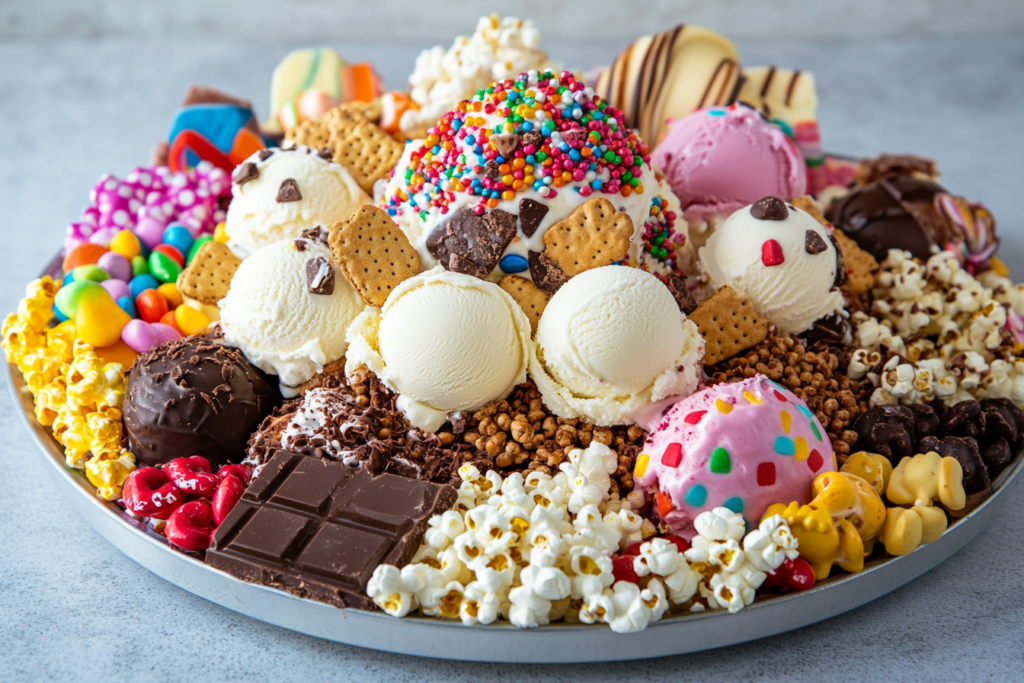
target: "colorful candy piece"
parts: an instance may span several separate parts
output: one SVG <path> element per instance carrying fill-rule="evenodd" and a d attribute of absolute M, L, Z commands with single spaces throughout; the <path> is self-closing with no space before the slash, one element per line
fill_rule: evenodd
<path fill-rule="evenodd" d="M 161 284 L 158 288 L 158 292 L 167 300 L 170 309 L 173 309 L 183 304 L 183 298 L 175 282 Z"/>
<path fill-rule="evenodd" d="M 171 245 L 163 243 L 153 248 L 153 253 L 161 253 L 173 259 L 180 267 L 184 267 L 184 257 L 178 249 Z"/>
<path fill-rule="evenodd" d="M 177 324 L 175 316 L 175 311 L 171 310 L 162 316 L 159 324 L 161 324 L 171 328 L 172 329 L 181 336 L 180 331 L 177 327 Z"/>
<path fill-rule="evenodd" d="M 139 255 L 131 258 L 132 278 L 142 275 L 149 275 L 149 271 L 148 262 L 145 257 Z"/>
<path fill-rule="evenodd" d="M 157 290 L 161 283 L 152 276 L 147 273 L 135 276 L 129 283 L 129 288 L 133 299 L 137 299 L 142 292 L 149 289 Z"/>
<path fill-rule="evenodd" d="M 72 271 L 72 281 L 82 281 L 89 280 L 100 283 L 110 278 L 108 273 L 97 265 L 84 265 L 76 268 Z"/>
<path fill-rule="evenodd" d="M 174 483 L 182 492 L 191 497 L 212 497 L 221 481 L 217 475 L 211 473 L 209 461 L 201 455 L 177 458 L 167 463 L 164 468 Z"/>
<path fill-rule="evenodd" d="M 117 298 L 116 301 L 117 305 L 126 313 L 133 318 L 138 318 L 138 313 L 134 301 L 129 294 Z"/>
<path fill-rule="evenodd" d="M 148 323 L 158 322 L 164 314 L 168 312 L 169 308 L 167 300 L 164 297 L 157 289 L 146 289 L 139 294 L 135 300 L 135 305 L 141 319 Z"/>
<path fill-rule="evenodd" d="M 831 455 L 832 448 L 813 415 L 799 410 L 803 401 L 759 374 L 743 382 L 713 386 L 678 402 L 666 413 L 651 433 L 638 460 L 634 481 L 649 495 L 658 494 L 662 518 L 676 534 L 688 539 L 694 535 L 693 521 L 699 513 L 718 507 L 725 507 L 744 516 L 750 526 L 756 525 L 765 509 L 774 502 L 794 500 L 804 504 L 812 499 L 812 483 L 818 474 L 833 470 L 831 458 L 819 457 L 812 465 L 810 457 L 796 459 L 796 440 L 801 439 L 802 449 Z M 783 411 L 791 415 L 784 434 Z"/>
<path fill-rule="evenodd" d="M 106 248 L 98 244 L 87 243 L 76 247 L 68 253 L 62 263 L 62 270 L 66 273 L 70 272 L 79 266 L 96 264 L 102 255 L 108 251 Z"/>
<path fill-rule="evenodd" d="M 210 503 L 205 500 L 195 500 L 183 504 L 172 512 L 166 523 L 165 532 L 168 541 L 173 545 L 184 550 L 197 551 L 207 549 L 216 526 Z"/>
<path fill-rule="evenodd" d="M 106 363 L 119 363 L 125 371 L 131 367 L 138 355 L 137 352 L 130 347 L 121 340 L 119 340 L 112 345 L 105 347 L 99 347 L 94 349 L 96 355 Z"/>
<path fill-rule="evenodd" d="M 111 241 L 109 246 L 111 251 L 119 254 L 129 261 L 140 254 L 140 242 L 134 233 L 130 230 L 120 230 Z"/>
<path fill-rule="evenodd" d="M 186 227 L 178 223 L 174 223 L 167 227 L 163 236 L 163 243 L 172 246 L 181 254 L 188 254 L 193 244 L 194 240 L 192 235 Z"/>
<path fill-rule="evenodd" d="M 123 327 L 131 320 L 130 316 L 119 307 L 101 285 L 91 280 L 78 281 L 61 288 L 55 297 L 54 304 L 68 319 L 74 320 L 79 338 L 94 347 L 105 347 L 116 343 L 120 338 Z"/>
<path fill-rule="evenodd" d="M 207 327 L 210 323 L 209 318 L 204 314 L 187 305 L 182 305 L 175 309 L 175 321 L 179 330 L 185 335 L 191 335 L 201 331 Z"/>
<path fill-rule="evenodd" d="M 152 249 L 161 243 L 166 225 L 163 219 L 159 216 L 148 213 L 140 218 L 134 230 L 141 244 L 147 248 Z"/>
<path fill-rule="evenodd" d="M 216 225 L 213 235 L 213 240 L 217 242 L 223 243 L 227 243 L 229 239 L 225 229 L 225 223 L 221 222 Z"/>
<path fill-rule="evenodd" d="M 168 473 L 163 470 L 152 467 L 142 467 L 130 474 L 124 483 L 122 500 L 128 512 L 138 517 L 148 517 L 156 519 L 167 519 L 175 509 L 185 502 L 185 496 L 172 481 Z"/>
<path fill-rule="evenodd" d="M 144 353 L 167 342 L 182 338 L 177 330 L 167 325 L 159 323 L 151 324 L 142 320 L 131 320 L 122 331 L 122 341 L 133 350 L 138 353 Z"/>
<path fill-rule="evenodd" d="M 253 112 L 250 108 L 228 103 L 204 103 L 183 107 L 175 117 L 168 138 L 168 165 L 172 171 L 180 171 L 196 166 L 202 161 L 206 161 L 228 172 L 245 159 L 266 146 L 263 141 L 254 131 L 255 123 Z"/>
<path fill-rule="evenodd" d="M 132 277 L 132 270 L 130 262 L 126 257 L 119 253 L 111 251 L 102 255 L 96 265 L 108 274 L 110 278 L 126 282 L 130 281 Z"/>
<path fill-rule="evenodd" d="M 100 283 L 103 288 L 110 294 L 112 298 L 116 301 L 122 297 L 130 297 L 130 290 L 127 281 L 118 279 L 111 278 Z"/>
<path fill-rule="evenodd" d="M 161 251 L 153 251 L 148 259 L 150 274 L 162 283 L 176 282 L 178 276 L 181 272 L 182 268 L 174 258 Z"/>

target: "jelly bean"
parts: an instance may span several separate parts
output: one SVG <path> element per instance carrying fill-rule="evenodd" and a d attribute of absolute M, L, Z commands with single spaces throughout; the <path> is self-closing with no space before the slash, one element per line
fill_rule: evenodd
<path fill-rule="evenodd" d="M 163 235 L 163 243 L 174 247 L 182 254 L 187 254 L 190 250 L 194 241 L 192 235 L 186 227 L 177 223 L 172 223 L 165 231 Z"/>
<path fill-rule="evenodd" d="M 53 308 L 53 313 L 55 318 L 62 323 L 69 320 L 68 316 L 64 315 L 55 305 Z"/>
<path fill-rule="evenodd" d="M 167 301 L 170 309 L 175 308 L 183 303 L 183 298 L 175 282 L 161 284 L 158 288 L 158 291 L 162 294 Z"/>
<path fill-rule="evenodd" d="M 180 335 L 180 331 L 177 327 L 177 324 L 175 316 L 175 311 L 171 310 L 163 316 L 161 318 L 159 324 L 162 324 L 168 326 L 173 329 Z"/>
<path fill-rule="evenodd" d="M 141 255 L 131 258 L 132 277 L 136 277 L 140 275 L 149 275 L 149 271 L 148 262 L 146 258 Z"/>
<path fill-rule="evenodd" d="M 213 238 L 214 241 L 222 243 L 227 243 L 229 239 L 225 229 L 225 224 L 225 222 L 218 223 L 214 231 Z"/>
<path fill-rule="evenodd" d="M 111 251 L 103 255 L 98 261 L 97 266 L 105 271 L 110 277 L 127 282 L 132 278 L 132 271 L 130 261 L 122 255 L 116 252 Z"/>
<path fill-rule="evenodd" d="M 182 305 L 175 309 L 175 320 L 177 324 L 177 328 L 185 335 L 191 335 L 203 330 L 210 324 L 209 318 L 201 312 L 187 305 Z"/>
<path fill-rule="evenodd" d="M 120 363 L 125 371 L 130 368 L 139 354 L 121 340 L 119 340 L 111 346 L 96 348 L 94 350 L 97 356 L 107 363 Z"/>
<path fill-rule="evenodd" d="M 54 299 L 54 306 L 58 309 L 69 319 L 77 316 L 81 299 L 89 297 L 95 298 L 99 296 L 101 292 L 109 296 L 101 285 L 91 280 L 73 281 L 62 287 L 57 293 Z"/>
<path fill-rule="evenodd" d="M 154 251 L 149 258 L 149 263 L 150 273 L 156 278 L 162 282 L 175 282 L 182 269 L 172 257 L 160 252 Z"/>
<path fill-rule="evenodd" d="M 127 323 L 133 319 L 117 305 L 102 288 L 96 285 L 102 296 L 81 297 L 75 319 L 76 328 L 79 334 L 79 338 L 94 347 L 105 347 L 115 344 L 120 338 L 122 330 Z"/>
<path fill-rule="evenodd" d="M 133 318 L 137 318 L 138 314 L 133 299 L 128 295 L 117 298 L 116 301 L 117 305 L 129 315 Z"/>
<path fill-rule="evenodd" d="M 121 255 L 129 261 L 140 254 L 140 244 L 138 239 L 134 233 L 129 230 L 122 230 L 115 235 L 110 244 L 110 250 Z"/>
<path fill-rule="evenodd" d="M 89 280 L 99 283 L 109 279 L 109 274 L 97 265 L 84 265 L 76 268 L 72 271 L 74 281 L 78 282 L 82 281 Z"/>
<path fill-rule="evenodd" d="M 123 297 L 130 297 L 130 290 L 126 281 L 111 278 L 100 283 L 103 288 L 108 292 L 115 301 Z"/>
<path fill-rule="evenodd" d="M 181 333 L 175 327 L 162 323 L 152 323 L 151 327 L 155 333 L 157 338 L 158 344 L 161 345 L 168 342 L 177 340 L 182 338 Z M 173 316 L 173 311 L 168 314 Z"/>
<path fill-rule="evenodd" d="M 66 256 L 62 264 L 62 269 L 65 273 L 69 272 L 82 265 L 92 265 L 96 264 L 101 256 L 108 251 L 106 247 L 98 244 L 88 243 L 79 246 L 71 250 Z"/>
<path fill-rule="evenodd" d="M 156 290 L 161 283 L 149 274 L 142 274 L 133 278 L 129 284 L 130 292 L 133 298 L 136 299 L 144 291 L 148 289 Z"/>
<path fill-rule="evenodd" d="M 228 515 L 245 491 L 245 485 L 239 478 L 229 475 L 224 475 L 215 491 L 211 502 L 212 512 L 215 524 L 219 525 Z"/>
<path fill-rule="evenodd" d="M 156 289 L 148 289 L 141 292 L 135 299 L 135 304 L 140 318 L 148 323 L 158 322 L 163 315 L 167 313 L 169 309 L 167 300 Z"/>
<path fill-rule="evenodd" d="M 184 266 L 184 258 L 180 251 L 171 245 L 165 244 L 161 244 L 156 246 L 153 250 L 154 253 L 158 252 L 166 255 L 173 259 L 178 264 L 179 268 Z"/>
<path fill-rule="evenodd" d="M 159 345 L 158 337 L 152 325 L 142 320 L 135 319 L 131 321 L 122 329 L 121 340 L 133 350 L 139 353 L 145 353 Z"/>
<path fill-rule="evenodd" d="M 66 273 L 62 281 L 62 286 L 65 286 L 75 281 L 74 276 L 74 271 Z"/>
<path fill-rule="evenodd" d="M 140 242 L 151 249 L 158 245 L 162 242 L 164 231 L 166 227 L 165 223 L 154 216 L 148 214 L 141 217 L 134 231 Z"/>
<path fill-rule="evenodd" d="M 188 252 L 186 259 L 186 265 L 191 263 L 202 247 L 207 243 L 213 241 L 212 235 L 205 235 L 196 239 Z"/>
<path fill-rule="evenodd" d="M 528 263 L 526 258 L 517 254 L 508 254 L 501 259 L 499 263 L 500 269 L 506 273 L 517 273 L 525 271 L 528 267 Z"/>

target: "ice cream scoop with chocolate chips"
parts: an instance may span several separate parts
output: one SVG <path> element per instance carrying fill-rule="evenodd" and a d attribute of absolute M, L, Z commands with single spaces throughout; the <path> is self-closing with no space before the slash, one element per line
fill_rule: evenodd
<path fill-rule="evenodd" d="M 332 162 L 331 155 L 300 145 L 288 149 L 260 150 L 236 168 L 232 176 L 232 200 L 225 223 L 225 230 L 229 238 L 229 245 L 237 255 L 244 258 L 267 245 L 281 240 L 298 238 L 302 232 L 318 226 L 328 226 L 347 217 L 359 206 L 372 201 L 342 165 Z"/>
<path fill-rule="evenodd" d="M 840 248 L 832 235 L 809 213 L 770 195 L 735 212 L 720 225 L 699 252 L 700 265 L 714 289 L 727 285 L 749 297 L 758 313 L 778 325 L 784 334 L 797 334 L 809 329 L 820 319 L 834 314 L 844 307 L 844 297 L 838 289 L 847 276 Z"/>

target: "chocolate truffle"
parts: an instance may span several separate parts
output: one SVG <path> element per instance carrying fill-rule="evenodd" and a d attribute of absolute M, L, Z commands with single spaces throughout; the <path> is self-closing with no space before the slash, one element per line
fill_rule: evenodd
<path fill-rule="evenodd" d="M 248 438 L 276 403 L 274 389 L 264 373 L 251 365 L 239 350 L 202 337 L 188 337 L 156 348 L 138 357 L 128 376 L 123 412 L 131 449 L 140 465 L 155 466 L 179 457 L 199 455 L 207 458 L 214 467 L 241 460 L 244 456 Z"/>
<path fill-rule="evenodd" d="M 857 449 L 884 455 L 896 466 L 902 458 L 915 456 L 915 423 L 913 411 L 904 406 L 883 405 L 871 408 L 859 417 L 853 428 L 858 434 Z"/>
<path fill-rule="evenodd" d="M 935 194 L 947 192 L 940 184 L 911 176 L 906 175 L 884 178 L 868 185 L 856 188 L 846 195 L 833 201 L 826 212 L 826 218 L 863 249 L 871 254 L 881 263 L 887 256 L 889 248 L 907 250 L 916 258 L 926 260 L 933 254 L 933 248 L 940 249 L 950 242 L 957 242 L 960 238 L 946 217 L 941 213 L 934 200 Z"/>

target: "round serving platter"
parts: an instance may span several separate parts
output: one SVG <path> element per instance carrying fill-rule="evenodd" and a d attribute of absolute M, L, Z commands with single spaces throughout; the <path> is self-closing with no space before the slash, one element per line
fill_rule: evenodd
<path fill-rule="evenodd" d="M 967 544 L 1000 512 L 1024 465 L 1021 456 L 992 484 L 993 493 L 984 503 L 963 518 L 956 520 L 939 540 L 904 557 L 869 560 L 861 573 L 839 576 L 820 582 L 810 591 L 763 598 L 736 614 L 720 611 L 676 616 L 656 622 L 640 633 L 619 635 L 604 625 L 562 625 L 557 623 L 536 629 L 518 629 L 508 624 L 467 627 L 458 622 L 420 617 L 393 618 L 382 613 L 336 608 L 263 586 L 247 583 L 204 564 L 200 559 L 171 549 L 162 537 L 146 532 L 115 504 L 100 499 L 82 472 L 65 466 L 63 451 L 50 432 L 35 420 L 33 401 L 16 366 L 8 364 L 12 396 L 24 423 L 39 447 L 39 453 L 27 457 L 41 458 L 52 486 L 99 534 L 128 557 L 166 581 L 218 605 L 280 627 L 337 642 L 396 653 L 447 659 L 521 663 L 558 663 L 615 661 L 676 655 L 732 645 L 789 631 L 836 616 L 879 598 L 936 567 Z"/>

